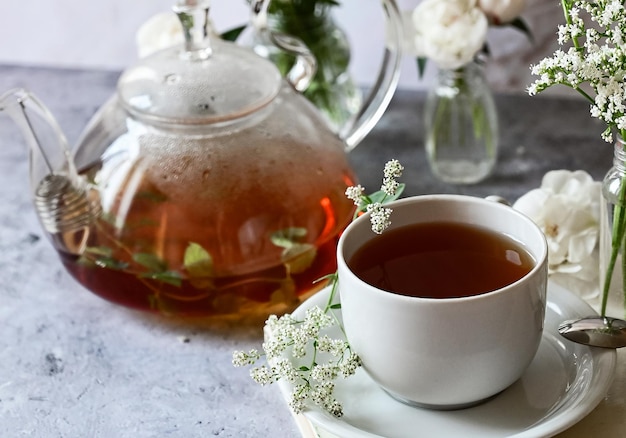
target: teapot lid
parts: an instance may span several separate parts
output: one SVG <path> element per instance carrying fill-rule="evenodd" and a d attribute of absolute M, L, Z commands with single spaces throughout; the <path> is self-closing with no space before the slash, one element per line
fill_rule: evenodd
<path fill-rule="evenodd" d="M 273 63 L 257 55 L 253 51 L 211 36 L 208 15 L 208 1 L 184 1 L 173 7 L 183 26 L 186 41 L 183 46 L 177 46 L 158 52 L 143 59 L 123 73 L 118 82 L 118 95 L 123 106 L 138 118 L 156 122 L 184 124 L 202 124 L 228 121 L 255 112 L 273 100 L 281 87 L 281 74 Z"/>

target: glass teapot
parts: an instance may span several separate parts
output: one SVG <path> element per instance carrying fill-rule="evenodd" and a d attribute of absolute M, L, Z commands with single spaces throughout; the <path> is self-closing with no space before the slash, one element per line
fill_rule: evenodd
<path fill-rule="evenodd" d="M 353 206 L 343 192 L 357 181 L 345 154 L 360 141 L 381 117 L 397 85 L 400 56 L 400 17 L 394 0 L 383 1 L 394 46 L 387 49 L 377 85 L 358 117 L 336 135 L 316 110 L 298 91 L 304 89 L 315 71 L 315 62 L 302 44 L 286 35 L 270 34 L 272 42 L 296 55 L 297 62 L 284 80 L 274 65 L 246 48 L 212 37 L 208 25 L 209 0 L 181 0 L 174 7 L 184 28 L 185 44 L 150 55 L 121 74 L 116 92 L 91 119 L 71 155 L 64 135 L 45 106 L 26 90 L 11 90 L 0 97 L 0 106 L 21 128 L 31 148 L 31 180 L 34 202 L 41 224 L 68 271 L 79 283 L 102 298 L 127 307 L 173 315 L 243 320 L 288 311 L 323 285 L 313 281 L 335 271 L 335 252 L 338 235 L 352 218 Z M 266 33 L 267 0 L 252 1 L 252 25 Z"/>

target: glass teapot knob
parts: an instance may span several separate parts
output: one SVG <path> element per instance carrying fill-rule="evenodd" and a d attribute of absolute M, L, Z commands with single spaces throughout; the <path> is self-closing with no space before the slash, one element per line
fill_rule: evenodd
<path fill-rule="evenodd" d="M 210 25 L 209 18 L 210 0 L 179 0 L 172 8 L 177 15 L 183 27 L 183 33 L 185 40 L 185 50 L 182 54 L 190 60 L 206 60 L 211 56 L 212 52 L 210 37 Z"/>

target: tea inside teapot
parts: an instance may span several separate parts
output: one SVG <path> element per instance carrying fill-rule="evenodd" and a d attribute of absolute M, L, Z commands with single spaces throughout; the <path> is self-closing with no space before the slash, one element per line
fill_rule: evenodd
<path fill-rule="evenodd" d="M 127 134 L 133 140 L 119 152 L 79 171 L 92 184 L 99 187 L 103 214 L 91 224 L 86 247 L 80 255 L 61 253 L 64 265 L 87 288 L 108 299 L 130 307 L 157 310 L 165 313 L 211 315 L 237 314 L 241 309 L 253 308 L 262 313 L 277 307 L 287 309 L 308 293 L 322 286 L 313 284 L 314 280 L 335 270 L 335 251 L 338 235 L 351 219 L 353 205 L 344 195 L 346 187 L 355 183 L 356 179 L 348 164 L 342 145 L 331 133 L 309 119 L 306 125 L 291 120 L 293 105 L 284 103 L 273 110 L 275 116 L 248 127 L 239 127 L 236 134 L 229 130 L 211 135 L 173 136 L 170 131 L 151 129 L 147 132 Z M 290 120 L 277 132 L 272 123 L 277 120 Z M 140 156 L 131 156 L 134 149 L 141 151 Z"/>

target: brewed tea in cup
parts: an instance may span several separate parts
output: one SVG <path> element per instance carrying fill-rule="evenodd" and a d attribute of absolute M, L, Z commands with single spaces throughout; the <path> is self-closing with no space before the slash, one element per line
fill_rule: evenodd
<path fill-rule="evenodd" d="M 543 233 L 529 218 L 508 206 L 484 199 L 459 195 L 423 195 L 392 202 L 391 226 L 380 235 L 373 233 L 366 214 L 349 225 L 339 241 L 338 258 L 339 288 L 346 334 L 353 349 L 362 358 L 364 370 L 390 395 L 405 403 L 437 409 L 455 409 L 474 405 L 495 396 L 516 381 L 532 361 L 541 340 L 546 301 L 547 269 L 547 245 Z"/>

